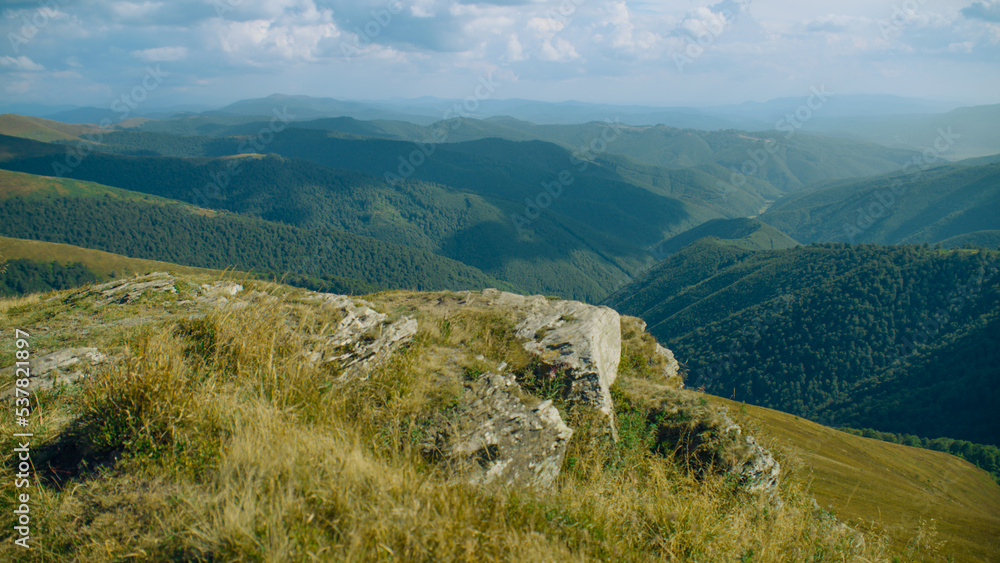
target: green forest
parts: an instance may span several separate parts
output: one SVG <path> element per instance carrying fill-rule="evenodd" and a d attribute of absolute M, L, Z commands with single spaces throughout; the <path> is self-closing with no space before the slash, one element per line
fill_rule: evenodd
<path fill-rule="evenodd" d="M 889 247 L 870 245 L 821 244 L 776 251 L 747 251 L 707 238 L 669 257 L 632 284 L 611 296 L 605 303 L 647 321 L 650 331 L 686 363 L 688 386 L 703 387 L 711 393 L 796 414 L 826 424 L 917 434 L 929 438 L 946 437 L 986 444 L 1000 444 L 1000 392 L 995 383 L 1000 354 L 1000 253 L 986 250 L 944 251 L 921 246 Z"/>
<path fill-rule="evenodd" d="M 56 261 L 42 262 L 26 259 L 14 259 L 0 263 L 0 296 L 4 297 L 72 288 L 91 283 L 99 280 L 99 276 L 83 264 L 78 262 L 63 264 Z"/>
<path fill-rule="evenodd" d="M 32 198 L 13 197 L 0 201 L 0 233 L 4 236 L 70 244 L 138 258 L 158 260 L 199 267 L 220 269 L 233 268 L 244 271 L 281 275 L 288 273 L 315 279 L 331 276 L 363 282 L 362 287 L 424 289 L 478 289 L 505 285 L 468 266 L 424 251 L 398 246 L 330 229 L 305 229 L 228 214 L 208 216 L 177 207 L 138 201 L 122 201 L 107 197 L 85 198 Z"/>

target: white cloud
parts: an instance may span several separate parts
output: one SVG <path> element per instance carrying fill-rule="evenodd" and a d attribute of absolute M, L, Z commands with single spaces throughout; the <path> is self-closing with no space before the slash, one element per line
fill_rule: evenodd
<path fill-rule="evenodd" d="M 36 63 L 26 56 L 22 56 L 15 57 L 7 56 L 0 57 L 0 66 L 7 68 L 12 68 L 20 71 L 33 72 L 44 71 L 45 67 L 37 63 Z"/>
<path fill-rule="evenodd" d="M 181 46 L 175 46 L 173 47 L 166 47 L 154 48 L 136 51 L 131 54 L 136 57 L 145 62 L 168 62 L 181 60 L 186 58 L 188 54 L 188 48 Z"/>

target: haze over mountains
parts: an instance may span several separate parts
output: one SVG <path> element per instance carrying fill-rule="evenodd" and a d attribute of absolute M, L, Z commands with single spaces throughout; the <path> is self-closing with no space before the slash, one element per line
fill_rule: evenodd
<path fill-rule="evenodd" d="M 479 119 L 508 118 L 543 125 L 573 125 L 595 121 L 614 121 L 637 126 L 664 125 L 680 129 L 770 131 L 810 101 L 812 91 L 799 98 L 787 97 L 735 105 L 696 107 L 666 107 L 600 104 L 574 101 L 544 102 L 522 99 L 478 99 L 473 110 L 464 108 L 462 99 L 446 99 L 431 97 L 369 101 L 353 101 L 297 95 L 276 94 L 263 98 L 241 100 L 222 107 L 189 106 L 148 109 L 140 106 L 127 114 L 106 108 L 14 104 L 0 105 L 0 112 L 46 118 L 67 123 L 99 123 L 106 118 L 115 124 L 124 117 L 147 117 L 156 119 L 200 115 L 265 116 L 280 106 L 301 122 L 330 117 L 347 117 L 364 121 L 402 121 L 426 126 L 455 115 Z M 885 95 L 843 94 L 817 89 L 825 94 L 804 119 L 792 120 L 798 130 L 879 143 L 887 146 L 922 150 L 934 140 L 923 137 L 939 127 L 952 127 L 966 138 L 955 150 L 954 157 L 961 158 L 987 155 L 998 138 L 991 124 L 996 121 L 1000 106 L 964 106 L 958 103 Z"/>

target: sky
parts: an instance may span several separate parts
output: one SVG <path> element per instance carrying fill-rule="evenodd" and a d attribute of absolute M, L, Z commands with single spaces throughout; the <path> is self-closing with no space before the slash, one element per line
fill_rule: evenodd
<path fill-rule="evenodd" d="M 727 104 L 805 94 L 820 84 L 831 92 L 889 94 L 969 104 L 1000 103 L 1000 0 L 724 0 L 720 1 L 558 0 L 38 0 L 31 2 L 0 1 L 0 104 L 28 103 L 106 107 L 131 93 L 152 108 L 194 104 L 218 105 L 278 93 L 360 100 L 431 96 L 459 99 L 474 95 L 483 83 L 490 83 L 489 97 L 667 106 Z"/>

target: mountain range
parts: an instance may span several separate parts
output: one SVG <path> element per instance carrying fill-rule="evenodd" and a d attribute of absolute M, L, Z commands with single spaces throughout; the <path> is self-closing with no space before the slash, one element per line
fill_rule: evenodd
<path fill-rule="evenodd" d="M 790 99 L 710 109 L 631 107 L 487 99 L 477 115 L 441 119 L 443 100 L 429 99 L 366 103 L 292 96 L 272 96 L 205 111 L 148 115 L 101 127 L 102 110 L 60 108 L 62 121 L 24 115 L 0 114 L 0 251 L 5 260 L 0 292 L 5 295 L 64 290 L 157 269 L 207 279 L 230 269 L 255 288 L 273 281 L 323 292 L 371 296 L 394 317 L 405 307 L 423 323 L 435 306 L 431 328 L 418 344 L 445 358 L 444 344 L 481 342 L 499 363 L 510 350 L 499 345 L 511 329 L 495 317 L 465 319 L 448 300 L 490 288 L 605 305 L 623 314 L 622 338 L 638 338 L 643 351 L 621 350 L 622 373 L 653 373 L 664 359 L 652 337 L 673 351 L 689 389 L 701 390 L 753 416 L 823 475 L 816 498 L 854 519 L 882 518 L 871 505 L 854 506 L 845 491 L 851 472 L 875 470 L 831 452 L 816 456 L 798 430 L 825 444 L 845 444 L 878 460 L 901 459 L 919 475 L 931 475 L 951 458 L 930 448 L 961 456 L 989 473 L 961 472 L 963 485 L 1000 477 L 996 342 L 1000 333 L 1000 144 L 995 135 L 996 105 L 967 108 L 896 98 L 839 97 L 801 126 L 775 124 Z M 657 419 L 622 386 L 614 390 L 626 443 L 639 448 Z M 981 554 L 986 527 L 973 532 L 948 524 L 948 540 Z M 902 507 L 929 501 L 917 490 L 911 500 L 891 495 L 880 501 L 896 523 Z M 559 389 L 527 370 L 522 375 L 529 391 L 556 398 Z M 925 448 L 899 459 L 902 446 L 868 440 L 863 435 Z M 463 363 L 463 381 L 474 381 L 483 366 Z M 198 339 L 206 327 L 184 326 L 179 337 Z M 987 514 L 972 526 L 992 526 Z M 576 320 L 566 313 L 552 327 Z M 455 294 L 412 294 L 445 289 Z"/>

